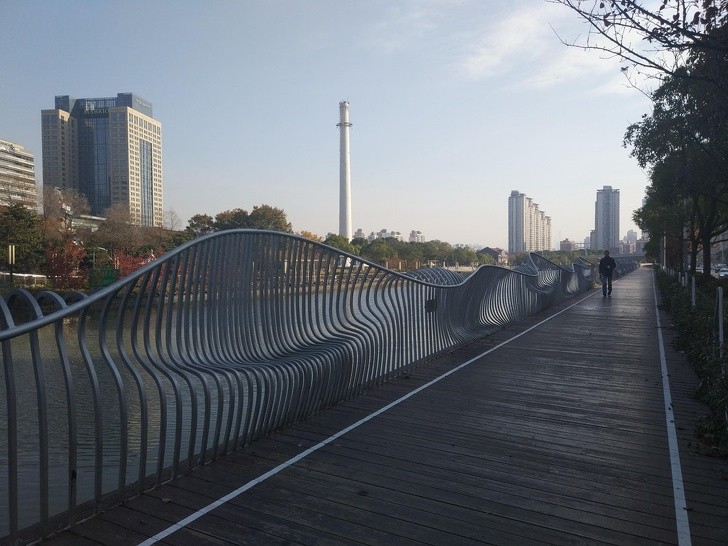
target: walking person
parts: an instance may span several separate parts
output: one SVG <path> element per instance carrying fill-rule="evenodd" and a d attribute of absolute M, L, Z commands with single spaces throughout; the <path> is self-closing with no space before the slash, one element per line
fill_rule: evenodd
<path fill-rule="evenodd" d="M 613 273 L 616 267 L 616 263 L 614 259 L 610 257 L 608 249 L 604 251 L 604 257 L 599 260 L 599 273 L 602 286 L 603 298 L 605 298 L 609 295 L 611 295 L 612 289 L 612 279 Z"/>

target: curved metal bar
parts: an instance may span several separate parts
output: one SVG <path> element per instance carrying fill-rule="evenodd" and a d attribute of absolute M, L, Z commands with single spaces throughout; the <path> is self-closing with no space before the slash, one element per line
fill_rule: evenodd
<path fill-rule="evenodd" d="M 67 503 L 69 523 L 73 524 L 76 518 L 77 488 L 77 436 L 77 417 L 75 385 L 73 379 L 71 364 L 66 347 L 66 343 L 63 332 L 63 321 L 57 321 L 54 328 L 56 345 L 60 359 L 65 387 L 66 397 L 68 436 L 68 492 Z M 36 295 L 36 300 L 41 307 L 48 301 L 59 310 L 67 306 L 66 301 L 54 292 L 44 291 Z"/>
<path fill-rule="evenodd" d="M 436 267 L 403 274 L 298 236 L 259 230 L 235 230 L 199 237 L 91 296 L 74 292 L 65 299 L 49 291 L 34 297 L 21 291 L 10 298 L 32 314 L 29 321 L 13 316 L 14 306 L 0 300 L 0 344 L 3 356 L 8 433 L 0 453 L 8 452 L 7 490 L 0 489 L 0 512 L 9 513 L 9 522 L 0 524 L 0 541 L 36 533 L 35 539 L 75 522 L 79 506 L 97 512 L 289 424 L 302 419 L 411 369 L 416 365 L 593 287 L 594 265 L 582 259 L 565 268 L 534 254 L 515 269 L 484 265 L 468 276 Z M 19 451 L 16 401 L 30 396 L 38 401 L 38 429 L 33 433 L 40 447 L 36 456 Z M 49 481 L 55 486 L 62 475 L 67 483 L 66 507 L 49 515 Z M 40 517 L 25 513 L 17 492 L 38 490 Z M 48 430 L 48 412 L 67 412 L 68 431 Z M 26 483 L 22 469 L 41 458 L 39 483 Z M 68 450 L 63 470 L 50 466 L 49 450 Z M 36 382 L 19 381 L 19 369 L 34 369 Z M 50 388 L 46 377 L 62 377 L 62 388 Z M 57 357 L 41 361 L 40 349 L 57 352 Z M 53 344 L 42 338 L 48 325 L 53 325 Z M 627 263 L 619 265 L 622 273 L 632 267 Z"/>
<path fill-rule="evenodd" d="M 15 366 L 12 356 L 12 349 L 10 340 L 3 340 L 1 345 L 3 358 L 5 386 L 7 425 L 7 456 L 8 464 L 7 487 L 7 511 L 8 517 L 7 528 L 1 530 L 12 544 L 18 540 L 19 530 L 19 508 L 18 491 L 19 487 L 18 470 L 18 435 L 16 382 L 15 373 Z M 0 327 L 9 330 L 15 327 L 14 321 L 9 308 L 4 299 L 0 298 Z"/>
<path fill-rule="evenodd" d="M 49 532 L 49 454 L 48 394 L 48 390 L 46 382 L 46 375 L 41 354 L 38 330 L 30 330 L 29 335 L 29 346 L 34 375 L 38 416 L 38 432 L 37 436 L 39 448 L 38 458 L 39 464 L 39 492 L 38 499 L 40 511 L 39 522 L 41 530 L 45 533 Z M 36 299 L 26 289 L 16 289 L 7 297 L 8 306 L 12 309 L 14 301 L 21 301 L 30 312 L 31 316 L 31 322 L 42 317 L 43 313 Z"/>
<path fill-rule="evenodd" d="M 93 493 L 93 510 L 95 514 L 102 509 L 101 503 L 103 494 L 102 480 L 103 476 L 103 434 L 102 421 L 101 390 L 92 355 L 86 333 L 86 326 L 91 312 L 90 307 L 84 307 L 80 313 L 77 332 L 78 347 L 88 376 L 91 393 L 91 399 L 90 403 L 93 407 L 94 435 L 94 449 L 93 456 L 94 460 L 93 475 L 94 480 Z"/>

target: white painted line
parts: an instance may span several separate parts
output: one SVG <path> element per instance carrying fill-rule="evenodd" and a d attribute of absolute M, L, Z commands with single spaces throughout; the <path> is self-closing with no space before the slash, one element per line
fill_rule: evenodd
<path fill-rule="evenodd" d="M 688 518 L 688 514 L 682 476 L 674 413 L 671 398 L 670 386 L 664 347 L 657 295 L 653 272 L 652 280 L 656 317 L 661 366 L 663 392 L 672 477 L 674 502 L 679 546 L 691 546 L 691 537 Z"/>
<path fill-rule="evenodd" d="M 508 339 L 437 377 L 407 394 L 374 412 L 299 454 L 217 500 L 213 502 L 175 524 L 140 543 L 139 546 L 149 546 L 177 531 L 255 486 L 289 467 L 342 436 L 435 384 L 445 378 L 470 365 L 481 358 L 515 340 L 591 297 L 598 292 L 594 292 L 518 334 Z"/>

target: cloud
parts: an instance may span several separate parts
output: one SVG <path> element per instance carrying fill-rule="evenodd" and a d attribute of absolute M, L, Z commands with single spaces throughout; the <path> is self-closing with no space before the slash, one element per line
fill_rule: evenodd
<path fill-rule="evenodd" d="M 464 44 L 471 50 L 466 53 L 461 65 L 468 76 L 475 79 L 486 79 L 508 71 L 509 67 L 519 63 L 535 60 L 539 54 L 539 44 L 543 43 L 548 26 L 544 25 L 539 16 L 544 9 L 527 8 L 512 12 L 507 16 L 494 25 L 487 25 L 478 31 L 478 35 L 474 37 L 475 44 Z"/>
<path fill-rule="evenodd" d="M 442 65 L 459 76 L 469 80 L 482 81 L 498 78 L 500 85 L 542 90 L 576 82 L 599 95 L 624 94 L 628 89 L 628 82 L 621 76 L 619 60 L 594 51 L 564 45 L 561 41 L 582 42 L 590 27 L 570 10 L 559 4 L 529 2 L 497 3 L 445 0 L 417 0 L 412 2 L 389 4 L 374 24 L 368 25 L 365 38 L 367 46 L 381 54 L 409 55 L 415 52 L 422 57 L 424 51 L 431 66 Z"/>
<path fill-rule="evenodd" d="M 461 69 L 467 78 L 479 80 L 506 77 L 517 80 L 515 85 L 538 89 L 544 89 L 566 84 L 576 81 L 591 82 L 605 94 L 611 89 L 616 93 L 622 93 L 622 87 L 610 84 L 619 73 L 620 63 L 615 59 L 608 59 L 593 51 L 585 51 L 576 47 L 568 47 L 561 43 L 559 36 L 571 36 L 586 32 L 585 27 L 573 13 L 561 6 L 549 4 L 512 10 L 495 24 L 486 25 L 480 29 L 479 36 L 464 46 L 466 50 L 460 63 Z"/>
<path fill-rule="evenodd" d="M 393 4 L 388 6 L 385 16 L 372 26 L 368 31 L 367 41 L 370 46 L 386 53 L 390 53 L 410 47 L 414 43 L 418 42 L 437 27 L 438 13 L 443 2 L 433 2 L 425 0 L 420 0 L 407 4 Z"/>
<path fill-rule="evenodd" d="M 619 73 L 619 65 L 606 59 L 601 59 L 593 52 L 586 51 L 576 48 L 564 46 L 559 43 L 557 47 L 549 48 L 548 52 L 539 60 L 537 68 L 531 76 L 525 79 L 524 83 L 530 87 L 542 89 L 579 80 L 593 79 L 598 76 L 600 82 L 603 77 L 608 77 Z"/>

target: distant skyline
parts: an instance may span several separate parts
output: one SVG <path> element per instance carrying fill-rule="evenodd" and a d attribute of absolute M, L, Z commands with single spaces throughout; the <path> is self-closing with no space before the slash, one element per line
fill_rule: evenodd
<path fill-rule="evenodd" d="M 419 230 L 430 240 L 508 248 L 508 197 L 513 189 L 527 194 L 552 221 L 552 247 L 564 239 L 583 241 L 594 227 L 595 193 L 606 184 L 620 190 L 620 238 L 633 228 L 632 212 L 641 205 L 648 178 L 622 145 L 625 129 L 650 110 L 650 100 L 627 85 L 616 60 L 561 45 L 558 35 L 571 41 L 588 29 L 569 9 L 541 0 L 436 0 L 345 2 L 338 0 L 320 1 L 232 2 L 67 0 L 0 0 L 0 138 L 18 143 L 34 154 L 38 184 L 42 182 L 41 110 L 51 107 L 55 96 L 102 97 L 130 91 L 154 103 L 154 117 L 163 124 L 164 208 L 175 212 L 183 228 L 191 216 L 267 204 L 284 209 L 295 231 L 308 230 L 323 236 L 339 231 L 339 101 L 350 102 L 352 226 L 365 232 Z"/>

